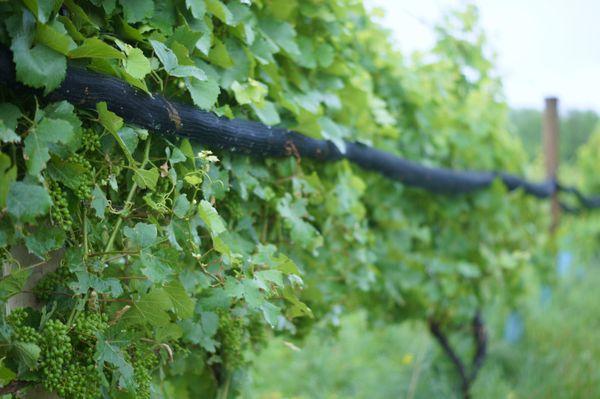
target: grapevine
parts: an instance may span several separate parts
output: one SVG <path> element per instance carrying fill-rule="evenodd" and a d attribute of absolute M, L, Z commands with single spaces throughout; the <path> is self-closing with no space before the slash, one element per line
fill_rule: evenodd
<path fill-rule="evenodd" d="M 548 252 L 544 209 L 521 193 L 496 184 L 481 192 L 446 198 L 404 186 L 343 160 L 326 164 L 315 162 L 289 144 L 282 159 L 247 158 L 233 141 L 213 153 L 192 139 L 177 137 L 188 112 L 199 112 L 215 124 L 204 129 L 207 141 L 223 122 L 246 129 L 245 118 L 260 123 L 274 143 L 296 130 L 341 153 L 345 143 L 365 143 L 384 152 L 429 166 L 524 174 L 524 151 L 509 133 L 500 82 L 484 50 L 485 40 L 476 27 L 477 11 L 470 7 L 451 15 L 438 31 L 439 45 L 423 58 L 402 55 L 358 0 L 173 1 L 116 1 L 76 0 L 47 7 L 45 2 L 0 2 L 0 67 L 8 67 L 16 80 L 0 87 L 0 250 L 12 273 L 4 276 L 0 302 L 10 307 L 13 294 L 30 295 L 29 274 L 48 267 L 45 262 L 61 262 L 60 268 L 42 278 L 32 291 L 41 309 L 14 310 L 3 319 L 10 328 L 0 349 L 6 373 L 21 390 L 37 383 L 66 399 L 106 397 L 208 397 L 241 391 L 244 378 L 238 378 L 250 364 L 247 350 L 260 350 L 276 334 L 299 340 L 317 328 L 335 334 L 342 314 L 364 309 L 375 323 L 397 323 L 408 319 L 437 323 L 453 333 L 492 303 L 514 300 L 523 290 L 525 277 L 544 271 L 543 252 Z M 138 90 L 130 98 L 104 84 L 115 80 Z M 76 82 L 85 90 L 70 93 L 71 102 L 57 101 L 56 93 L 66 91 Z M 144 99 L 156 113 L 142 107 L 124 115 L 136 98 Z M 74 81 L 82 69 L 94 76 L 93 82 Z M 477 71 L 473 80 L 464 78 L 464 70 Z"/>
<path fill-rule="evenodd" d="M 63 399 L 97 399 L 100 394 L 100 378 L 94 358 L 97 333 L 101 334 L 108 328 L 107 315 L 94 312 L 81 312 L 70 326 L 57 319 L 49 319 L 40 331 L 24 323 L 28 313 L 23 309 L 15 309 L 7 319 L 13 330 L 17 341 L 40 345 L 40 357 L 36 367 L 42 377 L 42 384 L 48 391 L 55 392 Z"/>

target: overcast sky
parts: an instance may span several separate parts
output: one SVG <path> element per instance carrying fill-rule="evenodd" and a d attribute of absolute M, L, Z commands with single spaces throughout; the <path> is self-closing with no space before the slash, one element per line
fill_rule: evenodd
<path fill-rule="evenodd" d="M 512 107 L 541 107 L 545 96 L 556 96 L 560 98 L 562 109 L 593 109 L 600 112 L 600 0 L 479 0 L 474 2 L 479 7 L 483 26 L 492 47 L 497 53 L 498 68 L 503 79 L 508 100 Z M 443 11 L 462 4 L 465 0 L 364 0 L 368 7 L 376 6 L 385 10 L 384 25 L 393 30 L 399 48 L 404 51 L 430 48 L 434 41 L 434 35 L 430 26 L 440 20 Z"/>

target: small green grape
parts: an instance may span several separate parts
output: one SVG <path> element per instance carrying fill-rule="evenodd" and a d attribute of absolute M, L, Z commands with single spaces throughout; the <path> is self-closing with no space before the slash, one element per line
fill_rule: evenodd
<path fill-rule="evenodd" d="M 244 364 L 243 347 L 243 341 L 245 329 L 241 319 L 233 317 L 230 312 L 219 312 L 219 324 L 218 335 L 221 344 L 220 349 L 220 355 L 223 361 L 224 366 L 229 370 L 233 370 L 238 368 Z"/>
<path fill-rule="evenodd" d="M 100 141 L 100 137 L 97 132 L 92 129 L 87 129 L 83 131 L 82 140 L 82 147 L 85 152 L 94 152 L 99 150 L 101 146 Z"/>
<path fill-rule="evenodd" d="M 91 197 L 92 189 L 94 185 L 94 173 L 93 168 L 89 161 L 81 154 L 74 154 L 69 157 L 69 162 L 75 163 L 82 167 L 83 173 L 75 177 L 73 183 L 76 188 L 75 193 L 78 198 L 83 201 L 87 201 Z"/>
<path fill-rule="evenodd" d="M 40 346 L 41 350 L 39 368 L 42 376 L 44 388 L 50 391 L 55 392 L 63 399 L 95 399 L 100 397 L 100 389 L 101 381 L 94 358 L 96 347 L 96 334 L 104 332 L 108 327 L 108 319 L 106 315 L 96 312 L 83 312 L 75 317 L 72 325 L 68 326 L 56 319 L 48 320 L 41 333 Z"/>
<path fill-rule="evenodd" d="M 12 327 L 14 335 L 15 341 L 18 341 L 28 343 L 38 343 L 40 339 L 40 335 L 36 329 L 30 326 L 25 325 L 25 321 L 28 316 L 27 310 L 24 308 L 19 308 L 13 310 L 10 315 L 7 316 L 7 323 Z"/>
<path fill-rule="evenodd" d="M 58 226 L 59 226 L 66 231 L 70 230 L 72 226 L 72 220 L 68 206 L 68 201 L 64 192 L 58 183 L 48 179 L 49 190 L 53 205 L 52 208 L 52 216 Z"/>
<path fill-rule="evenodd" d="M 150 389 L 152 378 L 152 372 L 158 363 L 158 359 L 155 353 L 146 347 L 142 347 L 139 345 L 134 345 L 130 351 L 130 361 L 134 368 L 134 379 L 136 386 L 135 395 L 135 399 L 149 399 L 151 394 Z"/>

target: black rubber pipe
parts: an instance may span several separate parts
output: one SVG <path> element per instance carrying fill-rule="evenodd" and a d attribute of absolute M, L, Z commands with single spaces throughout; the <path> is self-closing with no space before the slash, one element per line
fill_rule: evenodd
<path fill-rule="evenodd" d="M 549 198 L 562 187 L 554 179 L 537 184 L 516 176 L 502 172 L 460 171 L 442 168 L 427 167 L 357 142 L 347 142 L 344 154 L 330 141 L 311 138 L 294 131 L 265 125 L 254 121 L 221 117 L 186 104 L 170 101 L 158 94 L 151 96 L 119 79 L 106 75 L 95 73 L 79 67 L 69 66 L 64 80 L 61 85 L 47 96 L 51 101 L 65 100 L 82 109 L 95 110 L 98 102 L 106 102 L 108 109 L 123 118 L 127 122 L 166 135 L 191 138 L 211 149 L 237 152 L 257 157 L 281 157 L 296 156 L 329 162 L 346 159 L 367 170 L 377 172 L 390 179 L 401 182 L 406 185 L 444 194 L 463 194 L 486 188 L 498 177 L 509 190 L 521 189 L 525 192 L 539 198 Z M 15 72 L 10 51 L 0 47 L 0 83 L 13 86 L 17 91 L 21 86 L 15 80 Z M 600 198 L 587 198 L 574 188 L 562 190 L 575 194 L 583 207 L 600 207 Z"/>

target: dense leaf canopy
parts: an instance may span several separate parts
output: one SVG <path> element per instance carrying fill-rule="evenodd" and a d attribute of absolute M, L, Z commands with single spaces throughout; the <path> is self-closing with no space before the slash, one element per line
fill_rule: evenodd
<path fill-rule="evenodd" d="M 30 271 L 51 258 L 60 258 L 60 268 L 42 279 L 34 289 L 39 307 L 2 318 L 3 381 L 39 383 L 67 398 L 97 397 L 100 391 L 111 397 L 192 397 L 233 395 L 244 374 L 246 348 L 258 348 L 271 332 L 301 338 L 316 322 L 334 327 L 340 312 L 365 307 L 373 320 L 396 322 L 408 319 L 432 320 L 448 329 L 458 328 L 489 302 L 501 296 L 510 301 L 525 289 L 523 276 L 537 271 L 537 250 L 546 244 L 543 206 L 497 183 L 484 192 L 444 198 L 406 187 L 343 162 L 325 165 L 297 157 L 281 160 L 257 160 L 231 153 L 213 153 L 188 140 L 168 139 L 127 123 L 102 102 L 93 113 L 66 102 L 52 103 L 3 88 L 0 92 L 0 244 L 3 259 L 15 270 L 1 281 L 2 302 L 21 291 Z M 0 42 L 12 49 L 18 82 L 47 93 L 59 86 L 70 63 L 122 79 L 143 91 L 156 92 L 226 117 L 253 119 L 338 143 L 356 140 L 427 165 L 521 173 L 526 153 L 507 131 L 507 109 L 473 7 L 450 15 L 437 30 L 438 42 L 433 50 L 407 58 L 397 51 L 384 30 L 374 23 L 359 0 L 158 0 L 40 0 L 0 3 Z M 29 267 L 16 253 L 24 247 L 40 261 Z M 54 357 L 52 350 L 62 342 L 71 342 L 66 352 Z M 62 387 L 52 383 L 58 377 L 72 382 Z M 63 369 L 53 358 L 73 364 Z"/>

